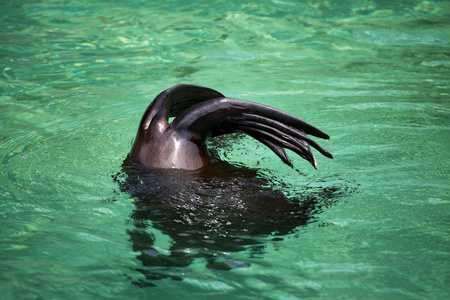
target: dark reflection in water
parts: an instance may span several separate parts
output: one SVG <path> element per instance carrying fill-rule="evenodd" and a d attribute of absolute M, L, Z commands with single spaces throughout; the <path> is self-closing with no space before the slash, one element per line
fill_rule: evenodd
<path fill-rule="evenodd" d="M 283 236 L 297 228 L 315 220 L 315 215 L 334 203 L 349 192 L 339 186 L 303 187 L 299 197 L 286 197 L 280 190 L 280 183 L 272 180 L 255 169 L 237 166 L 221 161 L 217 161 L 206 168 L 195 171 L 173 170 L 151 170 L 125 160 L 121 173 L 114 177 L 121 190 L 134 198 L 135 208 L 130 217 L 135 229 L 128 231 L 132 244 L 133 250 L 140 253 L 137 257 L 145 267 L 140 270 L 149 280 L 165 278 L 182 279 L 165 275 L 163 270 L 190 265 L 195 258 L 202 258 L 207 261 L 207 268 L 226 270 L 237 268 L 249 267 L 249 265 L 231 261 L 221 261 L 218 253 L 248 250 L 253 255 L 262 253 L 264 246 L 262 238 L 272 237 L 276 240 L 281 240 Z M 155 236 L 146 230 L 147 226 L 156 229 L 172 239 L 170 250 L 162 253 L 155 245 Z M 134 282 L 139 285 L 152 286 L 152 283 Z"/>

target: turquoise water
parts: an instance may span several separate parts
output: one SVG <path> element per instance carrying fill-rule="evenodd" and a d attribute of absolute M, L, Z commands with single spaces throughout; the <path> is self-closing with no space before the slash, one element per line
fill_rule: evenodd
<path fill-rule="evenodd" d="M 11 1 L 0 3 L 0 161 L 0 298 L 7 299 L 208 299 L 442 299 L 450 297 L 449 248 L 449 89 L 450 1 L 255 1 L 251 2 L 233 1 Z M 135 197 L 121 190 L 117 179 L 143 113 L 148 104 L 159 92 L 180 82 L 212 87 L 228 96 L 254 101 L 282 109 L 319 127 L 332 138 L 328 141 L 318 141 L 336 157 L 332 161 L 316 153 L 319 171 L 289 151 L 296 171 L 283 164 L 270 150 L 248 138 L 230 139 L 216 150 L 222 159 L 239 166 L 247 166 L 258 171 L 239 171 L 237 183 L 230 179 L 212 190 L 219 196 L 233 198 L 234 183 L 249 195 L 260 182 L 270 194 L 302 203 L 314 199 L 314 208 L 306 210 L 303 220 L 285 232 L 272 233 L 270 226 L 263 235 L 251 236 L 244 231 L 234 233 L 246 240 L 241 249 L 187 247 L 177 240 L 183 229 L 170 233 L 150 215 L 139 216 Z M 151 266 L 144 264 L 134 231 L 142 234 L 156 251 L 168 258 L 175 247 L 188 259 L 185 266 Z M 210 186 L 197 178 L 193 182 L 177 180 L 178 195 L 191 202 Z M 221 269 L 220 262 L 231 262 L 232 270 Z M 220 267 L 210 267 L 212 257 Z M 214 235 L 209 242 L 220 245 Z"/>

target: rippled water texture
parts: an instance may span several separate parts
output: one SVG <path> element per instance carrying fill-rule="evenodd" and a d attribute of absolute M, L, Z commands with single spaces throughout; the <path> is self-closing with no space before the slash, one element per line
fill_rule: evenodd
<path fill-rule="evenodd" d="M 0 2 L 0 222 L 0 298 L 5 299 L 397 299 L 444 299 L 450 297 L 449 234 L 449 83 L 450 1 L 237 1 L 82 1 L 4 1 Z M 122 167 L 144 110 L 159 92 L 181 82 L 211 87 L 228 96 L 271 105 L 302 118 L 330 135 L 330 141 L 318 141 L 336 157 L 332 161 L 316 153 L 319 171 L 289 151 L 295 170 L 283 164 L 269 149 L 249 138 L 237 136 L 211 142 L 211 149 L 229 165 L 218 163 L 212 173 L 142 172 Z"/>

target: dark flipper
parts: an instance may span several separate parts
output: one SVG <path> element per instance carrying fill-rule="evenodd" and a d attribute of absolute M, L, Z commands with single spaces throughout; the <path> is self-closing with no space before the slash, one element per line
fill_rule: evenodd
<path fill-rule="evenodd" d="M 154 117 L 157 113 L 163 110 L 166 112 L 165 118 L 175 117 L 183 111 L 192 106 L 207 100 L 221 97 L 225 97 L 222 94 L 212 89 L 194 85 L 179 84 L 160 93 L 146 110 L 141 120 L 140 129 L 146 130 Z"/>
<path fill-rule="evenodd" d="M 171 126 L 178 132 L 183 132 L 183 136 L 199 144 L 204 143 L 208 138 L 221 135 L 240 131 L 248 134 L 267 146 L 281 158 L 283 162 L 292 167 L 292 164 L 284 149 L 290 149 L 311 163 L 317 169 L 317 164 L 309 146 L 312 146 L 325 156 L 332 158 L 332 155 L 307 136 L 307 134 L 326 139 L 330 138 L 326 134 L 310 124 L 289 114 L 277 109 L 260 104 L 252 102 L 229 98 L 219 98 L 206 101 L 193 106 L 184 111 L 172 122 Z"/>

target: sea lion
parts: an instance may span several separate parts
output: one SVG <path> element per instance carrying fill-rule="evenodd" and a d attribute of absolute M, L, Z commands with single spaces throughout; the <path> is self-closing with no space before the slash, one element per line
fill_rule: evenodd
<path fill-rule="evenodd" d="M 292 163 L 284 149 L 290 149 L 311 163 L 313 167 L 317 169 L 317 164 L 309 146 L 311 145 L 326 157 L 332 158 L 331 153 L 321 147 L 307 136 L 307 134 L 329 140 L 329 136 L 310 124 L 294 116 L 280 110 L 257 103 L 230 98 L 212 89 L 195 85 L 179 84 L 160 93 L 148 107 L 141 120 L 136 138 L 128 157 L 133 162 L 152 169 L 178 169 L 195 170 L 207 166 L 211 159 L 205 144 L 208 138 L 238 132 L 243 132 L 251 136 L 267 146 L 288 165 L 293 167 Z M 169 125 L 169 118 L 175 118 Z"/>
<path fill-rule="evenodd" d="M 266 239 L 282 240 L 285 235 L 295 232 L 297 228 L 317 220 L 317 215 L 326 208 L 335 204 L 339 198 L 347 195 L 347 190 L 326 181 L 321 185 L 292 187 L 255 169 L 230 164 L 209 153 L 205 143 L 209 138 L 237 132 L 245 133 L 266 145 L 288 165 L 294 167 L 284 149 L 290 149 L 317 167 L 310 145 L 327 157 L 332 158 L 331 154 L 309 138 L 307 134 L 327 139 L 328 135 L 311 125 L 285 112 L 257 103 L 229 98 L 215 90 L 200 86 L 181 84 L 165 90 L 157 96 L 144 113 L 132 148 L 122 166 L 122 171 L 112 178 L 118 182 L 121 191 L 130 195 L 136 205 L 127 221 L 135 227 L 127 230 L 132 246 L 143 266 L 136 269 L 146 277 L 147 281 L 137 280 L 132 283 L 141 286 L 155 286 L 155 280 L 167 278 L 182 280 L 184 271 L 176 272 L 179 267 L 187 267 L 195 261 L 205 262 L 207 268 L 223 270 L 251 267 L 248 260 L 236 259 L 231 253 L 248 250 L 250 257 L 257 257 L 265 252 Z M 152 230 L 157 230 L 170 239 L 170 245 L 162 245 Z M 288 196 L 284 194 L 285 189 L 289 190 Z M 174 118 L 170 124 L 168 118 Z"/>
<path fill-rule="evenodd" d="M 135 205 L 126 222 L 134 227 L 126 229 L 132 248 L 142 265 L 135 270 L 145 275 L 147 280 L 137 280 L 132 283 L 142 287 L 157 285 L 155 280 L 167 278 L 181 280 L 189 272 L 178 268 L 190 266 L 195 260 L 209 269 L 224 270 L 250 267 L 252 261 L 233 254 L 242 251 L 248 251 L 248 258 L 259 258 L 267 252 L 266 245 L 268 241 L 282 241 L 286 235 L 302 232 L 298 229 L 320 220 L 318 216 L 323 210 L 337 204 L 341 197 L 346 197 L 351 191 L 339 181 L 333 180 L 310 184 L 305 179 L 300 186 L 291 186 L 276 178 L 263 173 L 259 170 L 214 159 L 208 167 L 197 170 L 159 169 L 150 169 L 126 159 L 122 166 L 122 171 L 112 178 L 119 184 L 121 191 L 130 195 Z M 289 196 L 285 195 L 284 190 L 288 190 Z M 169 237 L 170 243 L 163 242 Z"/>

